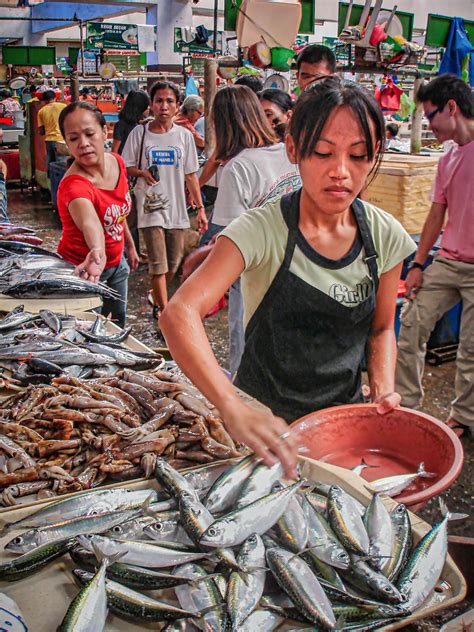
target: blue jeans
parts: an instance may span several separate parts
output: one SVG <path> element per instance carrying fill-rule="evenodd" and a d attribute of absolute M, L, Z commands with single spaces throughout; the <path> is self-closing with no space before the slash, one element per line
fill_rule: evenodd
<path fill-rule="evenodd" d="M 46 149 L 46 163 L 48 176 L 49 178 L 49 164 L 52 162 L 56 162 L 57 158 L 56 143 L 56 141 L 45 141 Z"/>
<path fill-rule="evenodd" d="M 6 184 L 4 174 L 0 172 L 0 221 L 6 222 L 10 222 L 7 213 L 7 199 Z"/>
<path fill-rule="evenodd" d="M 110 313 L 112 321 L 120 327 L 124 327 L 126 318 L 127 299 L 128 289 L 128 280 L 130 269 L 125 257 L 123 254 L 121 261 L 117 266 L 104 270 L 100 278 L 101 282 L 106 284 L 110 288 L 116 291 L 120 295 L 120 299 L 103 299 L 103 307 L 97 311 L 107 317 Z"/>
<path fill-rule="evenodd" d="M 239 277 L 229 289 L 228 318 L 229 342 L 229 366 L 232 376 L 234 376 L 240 364 L 245 344 L 243 321 L 243 300 L 241 292 L 241 281 Z"/>

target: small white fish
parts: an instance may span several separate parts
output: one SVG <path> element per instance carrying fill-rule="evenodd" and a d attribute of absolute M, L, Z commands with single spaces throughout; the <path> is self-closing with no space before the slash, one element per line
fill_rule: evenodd
<path fill-rule="evenodd" d="M 372 487 L 379 493 L 383 493 L 387 496 L 394 497 L 398 495 L 406 488 L 418 478 L 433 478 L 437 476 L 435 473 L 426 472 L 425 467 L 423 462 L 421 462 L 416 473 L 410 473 L 381 478 L 371 482 Z"/>

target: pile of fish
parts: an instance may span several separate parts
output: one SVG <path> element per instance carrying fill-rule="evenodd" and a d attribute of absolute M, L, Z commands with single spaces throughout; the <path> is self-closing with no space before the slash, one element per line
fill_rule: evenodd
<path fill-rule="evenodd" d="M 0 382 L 2 387 L 16 389 L 23 384 L 48 384 L 54 376 L 63 374 L 81 378 L 112 376 L 125 367 L 137 370 L 154 369 L 165 363 L 161 354 L 133 350 L 123 345 L 133 329 L 129 328 L 107 335 L 107 321 L 99 316 L 93 322 L 59 314 L 46 309 L 40 310 L 39 315 L 25 312 L 22 304 L 8 314 L 0 323 L 0 368 L 8 373 L 11 378 Z"/>
<path fill-rule="evenodd" d="M 52 504 L 14 523 L 4 525 L 4 531 L 23 530 L 7 543 L 5 549 L 22 555 L 0 566 L 0 579 L 11 582 L 32 574 L 68 551 L 74 565 L 73 576 L 81 588 L 65 615 L 57 630 L 79 630 L 99 632 L 106 627 L 107 609 L 117 616 L 136 623 L 169 622 L 165 630 L 192 630 L 262 632 L 276 629 L 282 622 L 294 621 L 310 627 L 305 629 L 373 630 L 409 615 L 421 607 L 439 581 L 447 552 L 447 523 L 451 516 L 444 506 L 444 518 L 413 548 L 410 520 L 406 508 L 400 504 L 390 513 L 377 493 L 366 508 L 339 485 L 309 485 L 304 479 L 286 485 L 280 463 L 269 468 L 250 455 L 227 467 L 217 463 L 182 475 L 162 459 L 157 459 L 155 475 L 162 491 L 114 489 L 90 492 Z"/>
<path fill-rule="evenodd" d="M 152 475 L 158 455 L 163 455 L 179 469 L 220 459 L 241 457 L 245 452 L 238 448 L 226 431 L 220 418 L 215 415 L 199 391 L 175 373 L 158 369 L 153 372 L 139 372 L 126 368 L 109 377 L 84 380 L 68 375 L 55 376 L 49 385 L 31 386 L 0 403 L 0 503 L 7 505 L 16 504 L 16 498 L 35 493 L 41 498 L 53 495 L 81 491 L 108 482 L 129 480 Z M 92 358 L 101 358 L 96 354 L 91 354 Z"/>
<path fill-rule="evenodd" d="M 0 248 L 2 244 L 1 242 L 17 242 L 30 245 L 37 246 L 41 245 L 44 241 L 36 234 L 35 230 L 27 227 L 20 226 L 7 222 L 0 222 Z"/>
<path fill-rule="evenodd" d="M 0 227 L 0 293 L 13 297 L 22 298 L 40 298 L 50 296 L 57 298 L 70 298 L 99 296 L 103 298 L 116 299 L 120 298 L 118 294 L 103 283 L 93 283 L 80 278 L 74 275 L 74 266 L 63 259 L 58 255 L 32 243 L 33 236 L 25 235 L 22 240 L 2 239 Z M 29 242 L 24 242 L 28 236 Z"/>

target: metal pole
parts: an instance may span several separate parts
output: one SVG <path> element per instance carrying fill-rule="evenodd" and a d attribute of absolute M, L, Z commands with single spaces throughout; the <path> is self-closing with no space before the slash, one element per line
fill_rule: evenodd
<path fill-rule="evenodd" d="M 211 111 L 212 103 L 216 93 L 217 63 L 215 59 L 204 59 L 204 90 L 205 112 L 205 153 L 207 157 L 211 156 L 215 147 L 215 132 L 212 124 L 210 115 Z"/>
<path fill-rule="evenodd" d="M 217 52 L 217 41 L 218 33 L 217 35 L 218 15 L 218 0 L 214 0 L 214 5 L 213 26 L 214 31 L 213 48 L 213 53 L 214 57 L 216 56 Z"/>
<path fill-rule="evenodd" d="M 422 131 L 422 121 L 423 111 L 420 103 L 416 103 L 416 109 L 412 112 L 411 125 L 410 150 L 410 154 L 419 154 L 421 149 Z M 424 80 L 420 77 L 416 77 L 414 84 L 414 98 L 416 102 L 416 95 Z"/>
<path fill-rule="evenodd" d="M 80 46 L 82 65 L 82 70 L 81 74 L 83 78 L 85 74 L 85 68 L 84 49 L 83 28 L 83 24 L 82 20 L 80 21 L 79 22 L 80 42 Z"/>

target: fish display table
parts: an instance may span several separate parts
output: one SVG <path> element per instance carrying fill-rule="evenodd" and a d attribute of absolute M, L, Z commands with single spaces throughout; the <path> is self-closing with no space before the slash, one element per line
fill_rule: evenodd
<path fill-rule="evenodd" d="M 55 629 L 63 617 L 78 590 L 72 579 L 73 563 L 67 555 L 51 563 L 36 574 L 10 584 L 3 582 L 0 588 L 7 596 L 15 600 L 20 608 L 27 624 L 32 632 L 50 632 Z M 466 584 L 461 574 L 448 555 L 441 576 L 441 581 L 422 606 L 413 615 L 386 625 L 383 630 L 394 630 L 402 628 L 408 624 L 439 612 L 461 601 L 466 593 Z M 312 481 L 338 485 L 342 487 L 366 507 L 372 497 L 366 487 L 355 474 L 338 467 L 307 459 L 301 458 L 303 476 Z M 105 632 L 135 631 L 146 629 L 157 629 L 157 624 L 137 623 L 126 622 L 109 613 Z M 415 542 L 419 541 L 431 528 L 414 514 L 410 514 L 413 535 Z M 21 507 L 1 515 L 9 521 L 17 521 L 29 514 L 31 508 Z M 158 484 L 153 480 L 119 486 L 135 490 L 144 489 L 149 487 L 159 489 Z M 281 630 L 296 629 L 303 625 L 288 621 L 277 629 Z M 0 545 L 2 546 L 13 537 L 11 532 L 0 539 Z M 396 507 L 397 503 L 388 499 L 384 501 L 389 509 Z M 40 501 L 36 507 L 46 506 L 49 501 Z M 173 592 L 169 598 L 171 602 Z"/>

